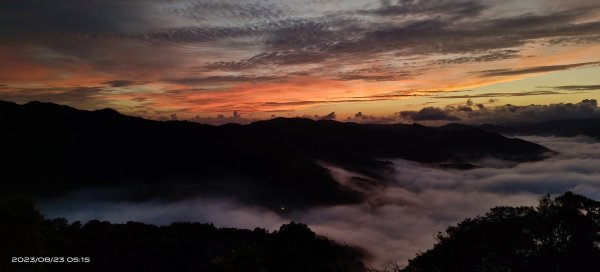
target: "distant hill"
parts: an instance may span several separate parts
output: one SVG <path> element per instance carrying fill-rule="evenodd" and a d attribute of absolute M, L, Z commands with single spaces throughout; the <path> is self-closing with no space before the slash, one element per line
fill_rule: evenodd
<path fill-rule="evenodd" d="M 525 124 L 513 124 L 497 125 L 489 124 L 478 126 L 472 126 L 460 124 L 449 124 L 439 128 L 448 131 L 460 130 L 478 128 L 486 131 L 500 133 L 508 135 L 531 135 L 548 136 L 571 137 L 579 135 L 582 135 L 600 139 L 600 118 L 591 118 L 589 119 L 569 119 L 552 121 L 539 123 Z"/>
<path fill-rule="evenodd" d="M 183 197 L 192 194 L 226 195 L 270 207 L 301 208 L 307 206 L 358 202 L 364 196 L 337 183 L 319 162 L 337 165 L 375 178 L 387 169 L 387 159 L 401 158 L 418 162 L 462 165 L 487 157 L 518 161 L 540 160 L 550 151 L 543 146 L 517 139 L 512 139 L 478 128 L 469 128 L 458 130 L 399 124 L 393 125 L 358 124 L 323 120 L 319 121 L 297 118 L 280 118 L 243 125 L 231 124 L 220 126 L 205 125 L 184 121 L 154 121 L 123 115 L 111 109 L 87 111 L 50 103 L 32 102 L 22 105 L 9 102 L 0 102 L 0 150 L 0 178 L 3 190 L 40 196 L 62 193 L 71 190 L 89 188 L 125 188 L 132 191 L 127 199 L 143 199 L 151 197 Z"/>

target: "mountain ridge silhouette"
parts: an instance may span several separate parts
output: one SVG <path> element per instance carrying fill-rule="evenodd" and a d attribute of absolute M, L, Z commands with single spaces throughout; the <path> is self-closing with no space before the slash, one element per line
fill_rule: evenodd
<path fill-rule="evenodd" d="M 0 148 L 5 151 L 0 161 L 3 169 L 0 176 L 4 190 L 36 196 L 44 196 L 91 188 L 119 188 L 136 192 L 126 197 L 139 200 L 161 197 L 185 197 L 195 194 L 207 194 L 213 196 L 232 196 L 238 199 L 276 209 L 282 206 L 292 208 L 360 202 L 365 196 L 338 183 L 320 162 L 340 167 L 385 182 L 385 174 L 392 170 L 389 160 L 402 159 L 434 164 L 463 165 L 488 157 L 516 161 L 531 161 L 545 158 L 551 151 L 545 147 L 519 139 L 513 139 L 478 128 L 447 130 L 414 124 L 363 124 L 296 118 L 278 118 L 241 125 L 234 124 L 215 126 L 182 121 L 156 121 L 124 115 L 110 109 L 87 111 L 51 103 L 33 102 L 22 105 L 9 102 L 0 102 L 0 125 L 4 132 L 0 136 Z M 190 185 L 194 190 L 181 189 L 181 184 Z"/>

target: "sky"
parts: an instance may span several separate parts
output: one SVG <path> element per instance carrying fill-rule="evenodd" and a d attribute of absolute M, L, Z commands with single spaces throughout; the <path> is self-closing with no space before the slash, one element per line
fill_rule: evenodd
<path fill-rule="evenodd" d="M 2 0 L 0 6 L 0 99 L 22 103 L 34 100 L 54 102 L 84 109 L 113 108 L 123 113 L 153 119 L 184 119 L 208 123 L 215 122 L 217 116 L 230 117 L 235 110 L 237 121 L 300 116 L 384 121 L 403 112 L 419 112 L 426 108 L 442 111 L 468 106 L 475 110 L 500 108 L 510 104 L 516 106 L 580 105 L 583 101 L 600 99 L 600 0 L 532 0 L 528 1 L 500 0 L 240 0 L 236 1 L 180 0 L 53 0 Z"/>

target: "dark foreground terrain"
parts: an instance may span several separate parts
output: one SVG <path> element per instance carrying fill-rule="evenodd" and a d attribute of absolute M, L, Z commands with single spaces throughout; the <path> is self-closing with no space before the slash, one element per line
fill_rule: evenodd
<path fill-rule="evenodd" d="M 36 210 L 31 202 L 23 199 L 11 197 L 0 197 L 0 271 L 6 272 L 19 271 L 213 271 L 291 271 L 324 271 L 339 272 L 364 271 L 361 251 L 345 246 L 339 245 L 325 238 L 316 235 L 307 226 L 293 222 L 282 226 L 278 231 L 268 232 L 263 229 L 245 230 L 241 229 L 217 228 L 211 224 L 189 223 L 176 223 L 166 226 L 157 226 L 133 222 L 122 224 L 114 224 L 94 220 L 83 224 L 79 222 L 68 223 L 65 219 L 46 219 Z M 53 260 L 59 263 L 36 263 L 12 262 L 12 257 L 45 257 L 65 257 Z M 89 262 L 84 261 L 83 257 L 89 258 Z"/>
<path fill-rule="evenodd" d="M 551 121 L 538 123 L 520 124 L 515 124 L 495 125 L 489 124 L 477 126 L 472 126 L 457 124 L 452 124 L 441 127 L 440 129 L 455 130 L 479 128 L 490 132 L 501 133 L 505 135 L 530 135 L 545 136 L 570 137 L 582 135 L 598 139 L 600 139 L 600 118 L 591 118 L 587 119 L 568 119 Z"/>
<path fill-rule="evenodd" d="M 333 272 L 374 271 L 366 268 L 362 261 L 369 256 L 358 249 L 340 245 L 316 235 L 304 225 L 295 223 L 283 225 L 278 231 L 270 232 L 264 230 L 218 229 L 210 224 L 188 223 L 174 223 L 168 226 L 157 226 L 132 222 L 123 225 L 97 221 L 67 223 L 65 219 L 45 219 L 35 208 L 32 202 L 16 197 L 0 196 L 0 271 L 10 272 L 41 271 L 149 271 L 274 272 Z M 600 202 L 568 192 L 556 198 L 543 197 L 537 207 L 496 207 L 483 216 L 466 220 L 438 235 L 438 241 L 433 248 L 416 256 L 407 267 L 391 266 L 385 271 L 426 272 L 432 271 L 465 272 L 510 271 L 514 272 L 549 271 L 591 272 L 600 270 Z M 12 257 L 64 257 L 64 263 L 12 263 Z M 68 263 L 66 257 L 89 258 L 89 262 Z"/>
<path fill-rule="evenodd" d="M 542 146 L 519 139 L 512 139 L 478 128 L 451 130 L 414 125 L 384 125 L 345 123 L 325 120 L 317 121 L 298 118 L 281 118 L 244 125 L 231 124 L 220 126 L 205 125 L 183 121 L 154 121 L 122 115 L 113 110 L 85 111 L 50 103 L 32 102 L 22 105 L 9 102 L 0 102 L 0 150 L 0 178 L 3 191 L 40 197 L 53 196 L 73 190 L 118 188 L 128 193 L 119 196 L 128 200 L 142 200 L 150 198 L 181 198 L 201 194 L 213 196 L 223 195 L 272 208 L 286 207 L 291 208 L 361 202 L 364 196 L 336 182 L 322 163 L 336 165 L 381 181 L 386 180 L 381 174 L 391 170 L 387 163 L 388 159 L 404 159 L 448 166 L 469 166 L 473 162 L 487 157 L 515 161 L 528 161 L 544 158 L 551 151 Z"/>
<path fill-rule="evenodd" d="M 600 271 L 600 202 L 599 202 L 568 192 L 553 199 L 548 196 L 541 198 L 538 207 L 496 207 L 483 216 L 467 219 L 437 235 L 438 241 L 434 247 L 412 259 L 404 271 L 436 271 L 453 272 L 476 271 L 502 271 L 521 272 L 534 271 L 557 272 L 561 271 L 580 272 Z"/>

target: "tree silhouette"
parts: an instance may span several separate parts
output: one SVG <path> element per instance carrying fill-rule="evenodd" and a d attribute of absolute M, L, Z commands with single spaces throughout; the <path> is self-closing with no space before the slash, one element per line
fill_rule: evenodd
<path fill-rule="evenodd" d="M 11 262 L 11 257 L 16 256 L 43 256 L 45 252 L 44 247 L 44 231 L 42 225 L 44 218 L 36 208 L 32 202 L 22 197 L 0 195 L 0 271 L 35 271 L 36 266 L 28 264 L 24 266 L 20 266 Z"/>
<path fill-rule="evenodd" d="M 364 271 L 364 265 L 359 261 L 360 253 L 350 248 L 338 245 L 326 239 L 319 237 L 305 225 L 292 222 L 290 224 L 284 225 L 276 232 L 272 234 L 264 244 L 235 250 L 228 255 L 217 259 L 216 265 L 217 271 L 222 272 L 253 271 L 321 272 L 345 272 Z"/>
<path fill-rule="evenodd" d="M 577 272 L 597 271 L 600 267 L 600 250 L 597 246 L 600 242 L 600 202 L 599 202 L 568 192 L 553 199 L 548 195 L 541 198 L 538 207 L 500 207 L 494 208 L 484 216 L 464 220 L 456 226 L 449 227 L 445 233 L 437 234 L 438 241 L 433 249 L 420 254 L 410 261 L 405 271 L 447 271 L 509 271 L 513 272 L 526 271 L 572 271 Z"/>
<path fill-rule="evenodd" d="M 123 224 L 116 224 L 95 220 L 82 224 L 77 221 L 69 224 L 65 219 L 44 219 L 31 201 L 16 197 L 0 196 L 0 272 L 71 271 L 158 271 L 273 272 L 285 271 L 294 272 L 348 272 L 364 270 L 359 251 L 318 236 L 305 225 L 294 223 L 282 225 L 278 231 L 271 232 L 261 229 L 248 230 L 228 228 L 216 228 L 211 224 L 189 223 L 176 223 L 166 226 L 158 226 L 134 222 Z M 11 257 L 45 257 L 48 256 L 77 257 L 91 257 L 91 263 L 11 263 Z"/>
<path fill-rule="evenodd" d="M 263 229 L 247 230 L 215 227 L 211 224 L 189 223 L 174 223 L 165 227 L 133 222 L 118 224 L 93 220 L 84 224 L 63 219 L 44 219 L 32 202 L 22 198 L 0 195 L 0 272 L 67 271 L 190 271 L 229 272 L 349 272 L 368 271 L 360 260 L 363 256 L 360 250 L 341 245 L 315 234 L 305 225 L 292 222 L 284 225 L 277 231 L 269 232 Z M 455 272 L 541 271 L 558 272 L 585 272 L 598 271 L 600 264 L 600 202 L 568 192 L 555 198 L 543 196 L 537 207 L 495 207 L 483 216 L 467 219 L 439 234 L 437 243 L 432 249 L 419 254 L 404 268 L 393 264 L 384 271 L 427 272 L 432 271 Z M 10 263 L 11 256 L 90 256 L 93 262 L 76 264 Z"/>

